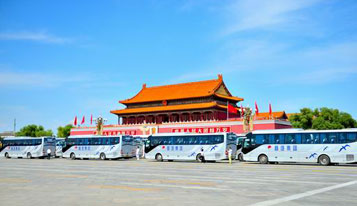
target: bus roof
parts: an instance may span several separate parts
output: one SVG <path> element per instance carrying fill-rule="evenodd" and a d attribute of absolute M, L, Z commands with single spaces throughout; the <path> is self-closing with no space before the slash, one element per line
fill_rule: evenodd
<path fill-rule="evenodd" d="M 46 137 L 30 137 L 20 136 L 18 137 L 5 137 L 4 140 L 16 140 L 31 139 L 35 139 L 48 138 Z"/>
<path fill-rule="evenodd" d="M 68 138 L 102 138 L 113 137 L 117 137 L 132 136 L 130 135 L 119 135 L 107 136 L 99 135 L 101 136 L 97 135 L 76 135 L 74 136 L 68 136 Z"/>
<path fill-rule="evenodd" d="M 345 132 L 357 132 L 357 128 L 349 128 L 347 129 L 326 130 L 312 130 L 294 129 L 285 129 L 267 130 L 258 130 L 251 132 L 254 134 L 273 134 L 290 133 L 328 133 Z"/>

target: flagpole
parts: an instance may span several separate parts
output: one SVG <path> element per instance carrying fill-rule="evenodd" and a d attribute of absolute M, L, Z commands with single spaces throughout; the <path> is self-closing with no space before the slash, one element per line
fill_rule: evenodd
<path fill-rule="evenodd" d="M 227 121 L 229 119 L 229 115 L 228 106 L 228 100 L 227 102 Z"/>

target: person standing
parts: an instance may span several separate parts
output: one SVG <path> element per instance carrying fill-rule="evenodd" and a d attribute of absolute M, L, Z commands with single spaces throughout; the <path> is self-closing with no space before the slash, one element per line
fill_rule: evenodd
<path fill-rule="evenodd" d="M 51 155 L 51 149 L 49 147 L 47 150 L 47 158 L 50 159 Z"/>
<path fill-rule="evenodd" d="M 231 147 L 229 147 L 228 152 L 229 165 L 230 164 L 232 164 L 232 151 Z"/>
<path fill-rule="evenodd" d="M 136 151 L 136 157 L 138 161 L 140 159 L 139 154 L 140 150 L 139 146 L 137 146 Z"/>

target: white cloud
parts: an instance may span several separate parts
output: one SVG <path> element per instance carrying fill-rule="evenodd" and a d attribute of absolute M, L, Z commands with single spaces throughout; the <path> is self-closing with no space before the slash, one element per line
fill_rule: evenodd
<path fill-rule="evenodd" d="M 28 31 L 23 31 L 19 32 L 1 32 L 0 35 L 0 40 L 24 40 L 42 42 L 47 43 L 60 44 L 69 43 L 73 41 L 73 39 L 61 37 L 56 36 L 43 31 L 38 32 Z"/>
<path fill-rule="evenodd" d="M 227 13 L 228 25 L 223 33 L 223 34 L 228 35 L 236 32 L 241 31 L 256 29 L 266 29 L 271 28 L 277 25 L 297 24 L 304 18 L 301 16 L 295 15 L 294 12 L 307 8 L 311 6 L 320 1 L 321 0 L 271 0 L 267 1 L 261 0 L 242 0 L 234 2 L 227 7 Z"/>
<path fill-rule="evenodd" d="M 84 76 L 79 76 L 55 74 L 36 73 L 24 72 L 0 72 L 0 85 L 3 86 L 14 86 L 37 87 L 46 87 L 44 88 L 52 87 L 56 87 L 67 83 L 80 82 L 89 81 L 88 77 Z"/>

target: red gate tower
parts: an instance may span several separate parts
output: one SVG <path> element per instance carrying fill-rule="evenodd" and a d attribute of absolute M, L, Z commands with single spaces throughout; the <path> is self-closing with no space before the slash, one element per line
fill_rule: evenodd
<path fill-rule="evenodd" d="M 129 124 L 135 124 L 154 123 L 158 124 L 167 123 L 202 121 L 227 120 L 227 104 L 229 104 L 236 108 L 237 108 L 236 103 L 243 100 L 243 98 L 233 97 L 223 82 L 222 75 L 218 75 L 218 79 L 162 86 L 148 87 L 144 83 L 140 92 L 130 99 L 119 101 L 126 106 L 126 109 L 110 111 L 119 117 L 122 117 L 122 122 L 124 125 Z M 240 115 L 231 113 L 228 117 L 232 118 L 236 118 Z"/>
<path fill-rule="evenodd" d="M 129 99 L 118 101 L 125 105 L 126 109 L 112 110 L 111 113 L 118 116 L 118 125 L 105 125 L 103 131 L 103 135 L 129 134 L 136 135 L 147 135 L 157 133 L 184 132 L 201 133 L 232 132 L 239 133 L 243 133 L 243 119 L 240 114 L 240 109 L 236 104 L 245 99 L 231 95 L 223 80 L 222 75 L 218 75 L 217 79 L 202 81 L 168 85 L 148 87 L 144 83 L 141 90 L 136 95 Z M 271 115 L 267 113 L 259 113 L 259 116 L 254 117 L 253 125 L 253 129 L 270 129 L 291 128 L 291 124 L 287 120 L 285 112 L 276 112 Z M 71 135 L 94 134 L 95 128 L 85 127 L 86 128 L 72 128 Z M 237 111 L 232 113 L 227 110 L 228 104 L 231 111 Z"/>

